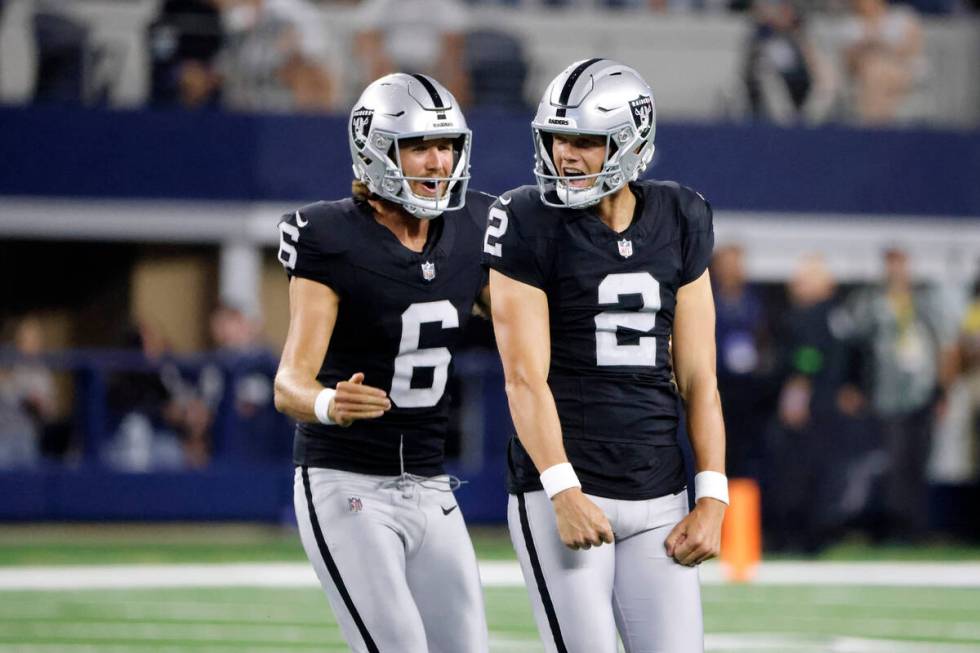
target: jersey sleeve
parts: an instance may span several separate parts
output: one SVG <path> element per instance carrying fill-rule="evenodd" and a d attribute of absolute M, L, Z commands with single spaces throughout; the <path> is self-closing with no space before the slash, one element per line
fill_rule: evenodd
<path fill-rule="evenodd" d="M 340 281 L 338 273 L 339 256 L 343 251 L 330 232 L 330 218 L 322 212 L 304 208 L 282 216 L 278 226 L 280 239 L 278 258 L 290 278 L 299 277 L 316 281 L 339 291 L 338 285 Z"/>
<path fill-rule="evenodd" d="M 496 201 L 497 197 L 493 195 L 479 191 L 469 190 L 466 195 L 466 201 L 465 210 L 473 224 L 475 225 L 482 237 L 484 233 L 489 209 Z"/>
<path fill-rule="evenodd" d="M 472 225 L 475 228 L 477 241 L 482 244 L 485 234 L 485 230 L 487 223 L 488 210 L 497 198 L 495 196 L 479 191 L 469 191 L 467 194 L 466 209 Z M 489 271 L 486 266 L 481 265 L 482 274 L 480 279 L 479 288 L 482 289 L 487 286 L 488 282 Z"/>
<path fill-rule="evenodd" d="M 681 285 L 697 280 L 704 272 L 710 263 L 714 246 L 713 213 L 709 202 L 697 192 L 681 187 L 680 206 L 683 217 L 682 264 Z"/>
<path fill-rule="evenodd" d="M 539 244 L 532 234 L 525 233 L 518 216 L 513 211 L 510 199 L 505 194 L 489 207 L 483 247 L 482 260 L 484 267 L 496 270 L 516 280 L 538 288 L 545 288 L 546 278 L 537 254 Z"/>

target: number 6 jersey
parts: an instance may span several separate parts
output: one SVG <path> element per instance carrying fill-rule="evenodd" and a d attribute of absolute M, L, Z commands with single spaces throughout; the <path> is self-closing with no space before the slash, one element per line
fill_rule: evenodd
<path fill-rule="evenodd" d="M 454 351 L 471 314 L 473 304 L 487 280 L 478 257 L 487 209 L 493 198 L 478 192 L 467 192 L 466 207 L 430 221 L 427 243 L 421 253 L 408 250 L 387 227 L 375 221 L 370 204 L 349 199 L 311 204 L 281 219 L 279 259 L 290 277 L 297 276 L 328 285 L 340 298 L 336 323 L 317 380 L 328 388 L 358 372 L 365 372 L 365 384 L 386 390 L 393 407 L 380 419 L 355 421 L 349 428 L 311 423 L 298 423 L 294 443 L 294 463 L 369 474 L 398 475 L 402 458 L 406 472 L 427 476 L 441 474 L 448 417 L 446 386 Z"/>
<path fill-rule="evenodd" d="M 670 182 L 643 181 L 629 185 L 638 200 L 631 225 L 621 233 L 613 232 L 592 211 L 548 207 L 541 202 L 537 187 L 525 186 L 501 196 L 490 209 L 482 256 L 484 264 L 511 278 L 541 289 L 548 297 L 552 362 L 548 379 L 557 406 L 566 452 L 587 493 L 616 499 L 643 500 L 679 491 L 686 483 L 677 441 L 678 403 L 672 377 L 669 349 L 678 288 L 700 277 L 709 263 L 713 242 L 711 206 L 694 191 Z M 538 471 L 517 438 L 511 441 L 509 490 L 516 493 L 540 489 Z"/>

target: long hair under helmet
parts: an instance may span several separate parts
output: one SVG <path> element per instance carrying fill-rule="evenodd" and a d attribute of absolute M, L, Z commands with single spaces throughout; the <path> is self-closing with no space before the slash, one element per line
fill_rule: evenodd
<path fill-rule="evenodd" d="M 393 73 L 374 81 L 364 90 L 350 114 L 348 137 L 355 177 L 365 183 L 371 192 L 382 198 L 402 205 L 406 212 L 420 219 L 432 219 L 445 211 L 463 208 L 469 177 L 471 135 L 459 106 L 452 94 L 436 80 L 421 74 Z M 453 143 L 453 167 L 450 177 L 410 177 L 405 175 L 399 158 L 399 142 L 413 138 L 432 139 L 450 138 Z M 445 182 L 446 186 L 441 196 L 423 197 L 412 192 L 410 181 Z"/>
<path fill-rule="evenodd" d="M 543 202 L 552 207 L 582 208 L 594 205 L 603 197 L 614 193 L 631 181 L 636 180 L 653 158 L 656 115 L 652 90 L 634 68 L 606 59 L 594 58 L 573 63 L 555 78 L 546 89 L 532 123 L 535 152 L 535 174 Z M 606 138 L 606 152 L 601 172 L 584 176 L 595 180 L 588 187 L 576 188 L 569 183 L 570 177 L 560 175 L 552 153 L 553 135 L 558 133 L 572 135 L 598 135 Z"/>

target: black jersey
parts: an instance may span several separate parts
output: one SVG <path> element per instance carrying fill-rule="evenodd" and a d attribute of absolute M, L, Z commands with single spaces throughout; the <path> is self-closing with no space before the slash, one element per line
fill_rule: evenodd
<path fill-rule="evenodd" d="M 460 340 L 474 302 L 487 280 L 478 255 L 491 196 L 469 191 L 465 207 L 432 220 L 425 249 L 420 253 L 406 249 L 392 232 L 375 220 L 370 205 L 350 199 L 312 204 L 284 217 L 279 225 L 281 235 L 279 257 L 288 274 L 326 284 L 340 296 L 337 320 L 317 380 L 328 388 L 358 372 L 365 372 L 365 384 L 386 390 L 393 407 L 380 419 L 356 421 L 348 428 L 311 423 L 298 423 L 294 443 L 294 463 L 381 475 L 399 474 L 401 459 L 407 472 L 428 476 L 443 473 L 443 453 L 448 420 L 448 400 L 445 389 L 455 347 Z"/>
<path fill-rule="evenodd" d="M 592 211 L 554 208 L 542 204 L 537 187 L 526 186 L 502 195 L 490 210 L 483 255 L 484 264 L 514 279 L 544 290 L 548 298 L 551 342 L 551 364 L 548 381 L 558 409 L 566 452 L 587 492 L 611 498 L 645 499 L 680 490 L 684 485 L 684 471 L 675 437 L 679 418 L 677 393 L 673 384 L 669 348 L 678 288 L 700 277 L 709 263 L 713 242 L 711 206 L 696 192 L 670 182 L 643 181 L 629 185 L 638 200 L 632 224 L 621 234 L 609 229 Z M 540 489 L 537 470 L 516 437 L 510 448 L 510 490 L 516 492 Z"/>

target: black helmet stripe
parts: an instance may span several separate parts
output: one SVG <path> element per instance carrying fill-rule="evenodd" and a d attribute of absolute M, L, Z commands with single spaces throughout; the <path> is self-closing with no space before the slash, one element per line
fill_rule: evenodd
<path fill-rule="evenodd" d="M 565 117 L 566 113 L 566 105 L 574 87 L 579 78 L 589 67 L 598 62 L 604 60 L 601 58 L 592 58 L 582 63 L 570 73 L 562 89 L 559 99 L 560 106 L 556 113 L 557 117 Z"/>
<path fill-rule="evenodd" d="M 412 76 L 420 82 L 429 94 L 434 104 L 434 108 L 439 109 L 449 108 L 448 105 L 444 105 L 441 97 L 436 88 L 426 76 L 419 74 L 412 74 Z"/>

